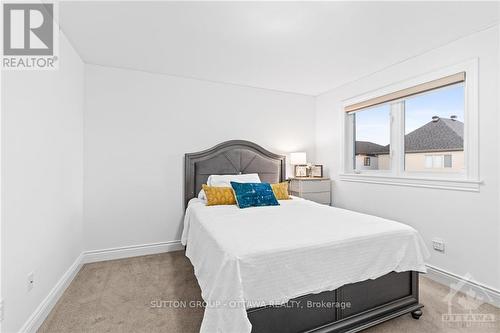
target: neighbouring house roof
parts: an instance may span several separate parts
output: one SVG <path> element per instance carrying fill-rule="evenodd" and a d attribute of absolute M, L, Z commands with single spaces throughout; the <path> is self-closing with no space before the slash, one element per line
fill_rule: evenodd
<path fill-rule="evenodd" d="M 464 144 L 463 136 L 464 134 L 464 124 L 457 120 L 442 118 L 438 119 L 440 120 L 430 122 L 419 128 L 405 135 L 405 148 L 406 152 L 418 152 L 463 150 Z"/>
<path fill-rule="evenodd" d="M 356 155 L 376 155 L 386 153 L 390 152 L 389 151 L 389 146 L 385 146 L 370 142 L 366 141 L 356 141 L 355 148 Z"/>
<path fill-rule="evenodd" d="M 463 150 L 464 144 L 463 140 L 464 130 L 464 125 L 461 121 L 444 118 L 440 118 L 439 120 L 430 122 L 405 135 L 405 151 L 411 153 L 441 151 L 456 151 Z M 356 154 L 367 155 L 380 155 L 389 153 L 389 145 L 384 146 L 365 141 L 356 141 Z"/>

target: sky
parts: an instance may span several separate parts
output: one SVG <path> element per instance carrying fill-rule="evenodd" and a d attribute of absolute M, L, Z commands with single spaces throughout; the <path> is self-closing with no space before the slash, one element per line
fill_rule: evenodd
<path fill-rule="evenodd" d="M 431 121 L 433 116 L 438 116 L 442 118 L 450 118 L 451 115 L 456 115 L 459 121 L 464 121 L 464 84 L 457 84 L 408 98 L 405 103 L 405 134 L 407 134 Z M 390 143 L 390 108 L 389 104 L 385 104 L 362 111 L 356 113 L 356 141 L 370 141 L 384 146 Z"/>

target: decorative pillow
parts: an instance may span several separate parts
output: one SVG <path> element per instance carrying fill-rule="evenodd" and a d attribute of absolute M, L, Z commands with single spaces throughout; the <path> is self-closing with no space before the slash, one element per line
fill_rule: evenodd
<path fill-rule="evenodd" d="M 244 183 L 230 182 L 235 194 L 237 204 L 239 208 L 244 208 L 262 206 L 272 206 L 279 205 L 277 200 L 269 183 Z"/>
<path fill-rule="evenodd" d="M 203 184 L 202 187 L 206 197 L 206 202 L 207 206 L 218 205 L 235 205 L 236 203 L 234 192 L 231 187 L 214 187 Z"/>
<path fill-rule="evenodd" d="M 280 182 L 282 183 L 271 184 L 272 190 L 277 200 L 288 200 L 290 199 L 288 191 L 288 182 Z"/>
<path fill-rule="evenodd" d="M 241 183 L 262 183 L 257 173 L 253 173 L 251 174 L 246 174 L 224 175 L 210 175 L 207 181 L 207 185 L 212 186 L 227 187 L 231 187 L 230 181 Z"/>

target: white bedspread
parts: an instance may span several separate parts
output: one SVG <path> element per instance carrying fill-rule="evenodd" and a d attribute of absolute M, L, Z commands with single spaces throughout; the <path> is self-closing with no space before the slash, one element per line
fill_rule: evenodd
<path fill-rule="evenodd" d="M 251 332 L 251 325 L 246 314 L 247 308 L 272 304 L 281 304 L 298 296 L 335 289 L 346 284 L 377 278 L 392 271 L 398 272 L 411 270 L 425 272 L 424 258 L 428 257 L 428 252 L 419 234 L 410 226 L 377 217 L 322 205 L 306 200 L 295 198 L 291 200 L 280 201 L 280 206 L 240 209 L 236 206 L 206 206 L 198 199 L 191 199 L 185 216 L 182 243 L 187 246 L 186 255 L 191 261 L 202 292 L 202 296 L 207 304 L 200 332 Z"/>

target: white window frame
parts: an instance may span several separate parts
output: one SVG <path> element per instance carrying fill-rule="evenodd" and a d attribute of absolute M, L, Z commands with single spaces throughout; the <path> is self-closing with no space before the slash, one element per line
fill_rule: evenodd
<path fill-rule="evenodd" d="M 479 147 L 478 70 L 478 58 L 444 68 L 363 94 L 343 101 L 341 110 L 342 128 L 342 149 L 341 164 L 344 170 L 340 175 L 340 180 L 357 182 L 446 189 L 478 192 L 481 184 L 479 173 Z M 399 103 L 404 99 L 388 102 L 391 106 L 391 147 L 390 152 L 391 170 L 354 170 L 353 166 L 354 150 L 353 116 L 345 111 L 345 107 L 367 100 L 412 87 L 458 73 L 465 72 L 464 93 L 465 97 L 464 106 L 464 138 L 465 172 L 444 172 L 439 174 L 431 172 L 412 172 L 404 170 L 404 123 L 404 103 Z"/>

